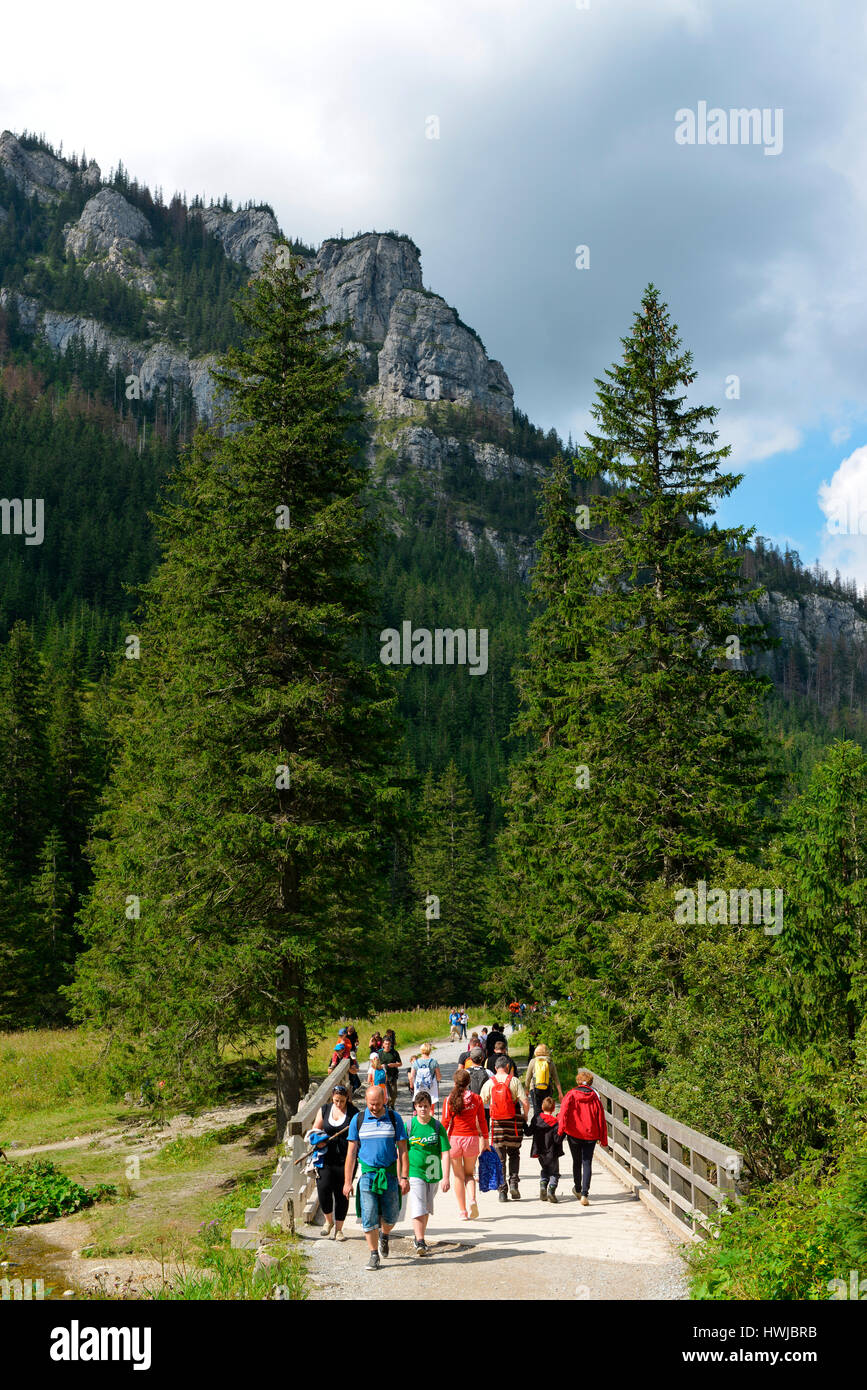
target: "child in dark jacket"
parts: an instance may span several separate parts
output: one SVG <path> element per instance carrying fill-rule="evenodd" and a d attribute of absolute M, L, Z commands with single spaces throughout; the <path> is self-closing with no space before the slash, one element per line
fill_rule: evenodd
<path fill-rule="evenodd" d="M 534 1113 L 532 1120 L 525 1128 L 527 1133 L 532 1136 L 531 1157 L 537 1157 L 540 1163 L 540 1200 L 557 1203 L 556 1190 L 559 1178 L 559 1160 L 563 1152 L 563 1139 L 558 1133 L 558 1122 L 555 1112 L 555 1104 L 553 1096 L 548 1096 L 542 1102 L 541 1110 Z"/>

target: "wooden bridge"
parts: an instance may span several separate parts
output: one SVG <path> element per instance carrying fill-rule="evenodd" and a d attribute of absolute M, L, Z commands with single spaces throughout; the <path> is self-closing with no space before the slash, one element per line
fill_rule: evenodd
<path fill-rule="evenodd" d="M 499 1204 L 494 1193 L 479 1196 L 484 1223 L 458 1223 L 453 1194 L 439 1194 L 430 1233 L 436 1249 L 437 1227 L 449 1238 L 440 1243 L 451 1272 L 446 1297 L 462 1296 L 455 1284 L 455 1257 L 464 1264 L 497 1253 L 519 1255 L 532 1264 L 532 1255 L 547 1254 L 546 1267 L 560 1269 L 555 1287 L 572 1290 L 559 1297 L 685 1297 L 683 1266 L 677 1254 L 678 1244 L 702 1241 L 710 1219 L 723 1203 L 737 1201 L 743 1159 L 738 1151 L 696 1131 L 595 1075 L 594 1086 L 605 1104 L 609 1134 L 608 1149 L 596 1148 L 590 1208 L 581 1208 L 570 1194 L 553 1208 L 533 1200 L 538 1194 L 538 1164 L 529 1158 L 529 1144 L 522 1150 L 522 1182 L 528 1202 Z M 287 1127 L 286 1150 L 258 1206 L 247 1210 L 244 1227 L 231 1233 L 235 1247 L 257 1248 L 272 1222 L 301 1234 L 314 1234 L 318 1208 L 314 1177 L 306 1169 L 304 1137 L 335 1085 L 349 1069 L 345 1061 L 317 1087 L 311 1089 Z M 347 1245 L 319 1250 L 317 1241 L 311 1244 L 313 1264 L 331 1271 L 336 1263 L 359 1260 L 360 1240 L 351 1239 L 357 1228 L 350 1213 Z M 463 1044 L 442 1043 L 436 1049 L 445 1091 Z M 568 1147 L 561 1162 L 561 1193 L 571 1194 L 571 1163 Z M 661 1294 L 653 1272 L 664 1268 L 672 1272 Z M 397 1109 L 409 1114 L 409 1094 L 402 1085 Z M 397 1226 L 392 1246 L 400 1246 L 401 1232 L 410 1233 L 406 1218 Z M 607 1275 L 613 1287 L 626 1292 L 605 1293 Z M 595 1284 L 600 1293 L 574 1293 Z M 425 1262 L 426 1287 L 434 1261 Z M 515 1035 L 523 1048 L 525 1033 Z"/>

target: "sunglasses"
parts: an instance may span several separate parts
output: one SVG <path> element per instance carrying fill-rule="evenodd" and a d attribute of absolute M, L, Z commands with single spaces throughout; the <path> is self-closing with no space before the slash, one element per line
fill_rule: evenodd
<path fill-rule="evenodd" d="M 333 1094 L 346 1095 L 347 1093 L 347 1088 L 341 1085 L 333 1087 Z"/>

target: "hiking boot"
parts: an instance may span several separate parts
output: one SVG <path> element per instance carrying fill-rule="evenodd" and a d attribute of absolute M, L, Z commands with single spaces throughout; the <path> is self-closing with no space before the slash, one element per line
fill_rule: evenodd
<path fill-rule="evenodd" d="M 498 1196 L 500 1202 L 508 1202 L 508 1190 L 504 1187 L 499 1189 Z"/>
<path fill-rule="evenodd" d="M 380 1231 L 378 1242 L 378 1253 L 383 1258 L 388 1258 L 390 1253 L 389 1240 L 389 1236 L 381 1232 Z"/>
<path fill-rule="evenodd" d="M 549 1188 L 547 1194 L 547 1200 L 555 1205 L 558 1201 L 555 1188 Z"/>
<path fill-rule="evenodd" d="M 548 1194 L 547 1185 L 543 1183 L 540 1185 L 540 1189 L 539 1196 L 541 1201 L 548 1201 Z"/>
<path fill-rule="evenodd" d="M 375 1271 L 380 1269 L 381 1265 L 380 1259 L 378 1254 L 376 1251 L 372 1251 L 369 1256 L 368 1262 L 365 1266 L 365 1271 Z"/>
<path fill-rule="evenodd" d="M 520 1194 L 517 1181 L 512 1181 L 510 1184 L 510 1195 L 513 1200 L 520 1200 Z"/>

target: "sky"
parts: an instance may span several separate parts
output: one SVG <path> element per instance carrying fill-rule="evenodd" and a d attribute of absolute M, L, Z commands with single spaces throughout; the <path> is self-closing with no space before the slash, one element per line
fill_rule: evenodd
<path fill-rule="evenodd" d="M 242 10 L 151 2 L 145 7 L 90 0 L 85 11 L 49 0 L 40 7 L 37 45 L 27 7 L 4 12 L 0 128 L 32 131 L 98 161 L 105 176 L 119 161 L 151 188 L 271 202 L 284 233 L 315 245 L 331 235 L 392 229 L 409 234 L 421 249 L 424 283 L 455 306 L 509 373 L 518 406 L 536 423 L 582 440 L 598 376 L 616 359 L 646 283 L 657 284 L 699 372 L 692 398 L 721 408 L 716 424 L 743 482 L 718 513 L 723 524 L 754 525 L 760 533 L 867 586 L 867 267 L 863 251 L 867 204 L 867 105 L 862 98 L 867 52 L 867 12 L 846 0 L 471 0 L 331 0 L 325 5 L 250 0 Z M 761 113 L 758 129 L 729 115 L 741 108 Z"/>

